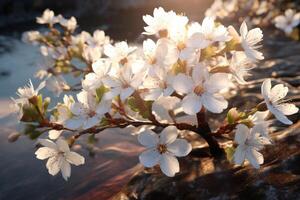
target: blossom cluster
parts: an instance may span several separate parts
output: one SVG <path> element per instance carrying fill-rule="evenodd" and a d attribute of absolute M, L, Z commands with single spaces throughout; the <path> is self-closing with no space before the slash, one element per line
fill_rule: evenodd
<path fill-rule="evenodd" d="M 78 137 L 86 133 L 95 134 L 106 128 L 125 127 L 129 125 L 139 126 L 148 125 L 163 128 L 159 135 L 152 128 L 146 127 L 138 133 L 138 141 L 148 149 L 140 155 L 140 162 L 146 167 L 152 167 L 158 164 L 162 172 L 168 176 L 174 176 L 179 170 L 179 164 L 176 158 L 188 155 L 192 149 L 191 143 L 184 139 L 177 139 L 181 134 L 179 130 L 184 130 L 201 131 L 201 124 L 208 122 L 200 120 L 199 116 L 207 112 L 216 113 L 221 113 L 228 108 L 227 94 L 229 90 L 240 84 L 247 84 L 247 77 L 256 62 L 264 58 L 263 53 L 258 50 L 263 37 L 261 28 L 248 29 L 247 24 L 243 22 L 238 31 L 232 26 L 227 27 L 215 21 L 214 17 L 205 17 L 201 23 L 195 22 L 190 22 L 186 16 L 170 11 L 165 11 L 162 7 L 154 9 L 153 15 L 146 15 L 142 17 L 146 24 L 143 34 L 155 37 L 155 40 L 147 39 L 143 42 L 142 47 L 130 45 L 124 41 L 112 43 L 103 31 L 98 30 L 94 32 L 93 36 L 85 32 L 75 35 L 73 33 L 76 27 L 76 19 L 72 17 L 68 20 L 59 15 L 55 16 L 53 11 L 46 10 L 42 16 L 37 18 L 37 23 L 49 25 L 50 33 L 42 34 L 35 32 L 27 33 L 27 41 L 40 44 L 42 54 L 52 59 L 56 64 L 51 66 L 47 72 L 56 77 L 57 68 L 62 69 L 66 67 L 80 71 L 82 76 L 81 86 L 75 98 L 71 95 L 65 95 L 62 102 L 58 103 L 52 110 L 47 109 L 50 102 L 37 93 L 47 84 L 48 77 L 36 90 L 31 86 L 18 89 L 19 99 L 14 100 L 20 111 L 20 121 L 28 123 L 38 123 L 40 127 L 50 128 L 48 140 L 40 140 L 43 147 L 39 148 L 36 153 L 38 159 L 49 159 L 46 166 L 51 175 L 55 175 L 61 170 L 63 176 L 66 180 L 71 174 L 70 164 L 79 165 L 84 164 L 84 158 L 76 153 L 71 151 L 63 136 L 66 132 L 71 132 L 73 136 L 69 146 L 73 144 Z M 268 78 L 262 85 L 262 94 L 264 98 L 265 112 L 259 112 L 259 106 L 253 108 L 251 112 L 242 114 L 235 110 L 228 113 L 228 123 L 233 124 L 236 129 L 235 141 L 238 145 L 235 151 L 234 160 L 235 164 L 242 164 L 246 159 L 257 169 L 263 162 L 262 154 L 258 152 L 266 144 L 272 144 L 268 132 L 268 125 L 267 116 L 270 111 L 277 119 L 286 124 L 292 123 L 286 116 L 298 112 L 298 108 L 291 104 L 282 102 L 282 98 L 286 96 L 288 89 L 282 85 L 277 85 L 271 89 L 271 83 Z M 72 58 L 80 58 L 87 66 L 86 70 L 72 67 Z M 54 26 L 57 22 L 66 30 L 63 37 Z M 58 44 L 52 38 L 59 37 Z"/>
<path fill-rule="evenodd" d="M 300 12 L 297 12 L 297 8 L 293 8 L 289 5 L 283 13 L 279 8 L 283 9 L 282 8 L 282 1 L 259 0 L 247 2 L 243 0 L 215 0 L 209 9 L 208 8 L 204 15 L 223 20 L 228 19 L 233 19 L 237 18 L 236 21 L 239 21 L 239 16 L 244 15 L 244 16 L 248 22 L 254 25 L 263 25 L 267 26 L 273 23 L 275 27 L 283 31 L 286 35 L 295 39 L 299 40 L 298 35 L 299 31 L 297 27 L 300 23 Z"/>

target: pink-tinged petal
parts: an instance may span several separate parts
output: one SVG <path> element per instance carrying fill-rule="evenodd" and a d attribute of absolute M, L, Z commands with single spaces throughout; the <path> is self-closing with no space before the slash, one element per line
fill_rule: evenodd
<path fill-rule="evenodd" d="M 38 159 L 43 160 L 56 155 L 58 152 L 54 149 L 47 147 L 42 147 L 38 149 L 35 153 L 35 154 L 37 158 Z"/>
<path fill-rule="evenodd" d="M 172 143 L 167 145 L 167 147 L 168 151 L 172 153 L 173 154 L 178 157 L 182 157 L 187 155 L 191 152 L 192 148 L 191 144 L 186 141 L 185 139 L 177 139 Z"/>
<path fill-rule="evenodd" d="M 159 139 L 159 143 L 162 144 L 169 144 L 173 143 L 176 139 L 178 135 L 178 131 L 176 127 L 174 126 L 169 126 L 165 128 L 164 128 L 160 135 Z"/>
<path fill-rule="evenodd" d="M 247 148 L 243 145 L 239 145 L 235 150 L 235 152 L 233 156 L 234 160 L 234 163 L 239 165 L 243 164 L 243 163 L 245 159 L 246 153 L 245 148 Z"/>
<path fill-rule="evenodd" d="M 68 179 L 71 175 L 71 166 L 67 161 L 63 160 L 62 159 L 61 169 L 61 173 L 64 179 L 67 181 Z"/>
<path fill-rule="evenodd" d="M 85 158 L 82 156 L 75 152 L 69 152 L 67 153 L 66 153 L 65 157 L 68 162 L 76 166 L 77 166 L 81 165 L 85 163 Z"/>
<path fill-rule="evenodd" d="M 247 126 L 243 124 L 238 124 L 236 128 L 238 129 L 236 129 L 235 138 L 235 142 L 241 145 L 244 144 L 245 144 L 246 138 L 247 140 L 250 131 L 248 127 Z"/>
<path fill-rule="evenodd" d="M 152 149 L 148 149 L 141 153 L 139 157 L 140 163 L 146 167 L 152 167 L 156 165 L 159 161 L 161 156 L 158 151 L 154 148 L 150 148 Z"/>
<path fill-rule="evenodd" d="M 215 94 L 213 95 L 209 93 L 204 93 L 201 97 L 201 101 L 204 107 L 211 112 L 215 113 L 219 113 L 224 112 L 222 111 L 228 107 L 228 103 L 224 98 L 224 97 L 218 94 Z"/>
<path fill-rule="evenodd" d="M 202 105 L 200 97 L 194 94 L 190 94 L 186 96 L 185 96 L 183 100 L 182 101 L 182 107 L 184 112 L 189 115 L 194 115 L 200 111 L 202 107 Z"/>
<path fill-rule="evenodd" d="M 162 155 L 160 158 L 159 163 L 161 169 L 164 174 L 170 177 L 176 176 L 175 175 L 178 171 L 179 173 L 179 163 L 176 157 L 173 156 L 166 153 Z"/>
<path fill-rule="evenodd" d="M 173 87 L 176 91 L 177 92 L 181 94 L 186 94 L 192 91 L 194 84 L 192 78 L 188 76 L 181 73 L 174 77 L 172 84 Z"/>
<path fill-rule="evenodd" d="M 157 143 L 158 145 L 159 139 L 158 135 L 151 130 L 150 129 L 146 129 L 146 130 L 142 132 L 138 135 L 138 139 L 139 143 L 146 147 L 150 148 L 151 147 L 156 147 Z"/>
<path fill-rule="evenodd" d="M 228 74 L 224 73 L 215 73 L 209 77 L 209 80 L 205 82 L 205 86 L 206 90 L 212 93 L 218 92 L 223 89 L 228 88 L 230 84 L 230 80 Z"/>

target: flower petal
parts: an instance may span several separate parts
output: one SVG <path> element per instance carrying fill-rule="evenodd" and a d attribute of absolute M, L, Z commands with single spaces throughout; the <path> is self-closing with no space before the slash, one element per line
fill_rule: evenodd
<path fill-rule="evenodd" d="M 160 144 L 169 144 L 173 143 L 176 139 L 178 135 L 178 131 L 176 127 L 174 126 L 169 126 L 165 128 L 163 128 L 165 129 L 161 132 L 159 140 Z"/>
<path fill-rule="evenodd" d="M 58 152 L 54 149 L 47 147 L 42 147 L 38 149 L 35 153 L 35 154 L 37 158 L 38 159 L 43 160 L 56 155 Z"/>
<path fill-rule="evenodd" d="M 184 112 L 189 115 L 194 115 L 200 111 L 202 107 L 202 105 L 200 97 L 194 94 L 190 94 L 186 96 L 185 96 L 182 101 L 182 107 Z"/>
<path fill-rule="evenodd" d="M 54 156 L 50 158 L 49 158 L 46 164 L 46 168 L 48 169 L 49 174 L 51 174 L 53 176 L 57 174 L 60 170 L 63 157 L 60 155 L 56 155 L 58 156 Z"/>
<path fill-rule="evenodd" d="M 239 145 L 236 149 L 234 155 L 233 154 L 234 162 L 234 163 L 240 165 L 244 162 L 246 154 L 245 147 L 244 145 Z"/>
<path fill-rule="evenodd" d="M 79 154 L 75 152 L 71 152 L 73 151 L 66 153 L 66 156 L 65 157 L 68 162 L 76 166 L 77 166 L 81 165 L 85 163 L 85 158 Z"/>
<path fill-rule="evenodd" d="M 246 155 L 246 159 L 250 162 L 253 167 L 257 169 L 260 167 L 260 164 L 263 164 L 264 160 L 263 155 L 259 152 L 253 148 L 248 148 L 247 151 Z"/>
<path fill-rule="evenodd" d="M 146 150 L 140 154 L 139 159 L 141 163 L 142 164 L 146 167 L 152 167 L 156 165 L 159 161 L 161 156 L 158 151 L 154 148 L 151 148 Z"/>
<path fill-rule="evenodd" d="M 71 175 L 71 166 L 67 161 L 63 160 L 62 159 L 61 169 L 61 173 L 64 179 L 67 181 L 68 179 Z"/>
<path fill-rule="evenodd" d="M 178 157 L 182 157 L 187 155 L 191 152 L 192 148 L 191 144 L 189 143 L 184 139 L 176 139 L 174 142 L 168 145 L 167 146 L 168 151 L 174 154 L 174 155 Z"/>
<path fill-rule="evenodd" d="M 223 112 L 223 110 L 227 108 L 228 104 L 228 103 L 224 98 L 224 97 L 218 94 L 215 94 L 213 95 L 209 93 L 204 93 L 201 97 L 201 102 L 202 102 L 204 107 L 206 108 L 211 112 L 215 113 L 219 113 Z"/>
<path fill-rule="evenodd" d="M 188 76 L 181 73 L 174 77 L 172 84 L 173 87 L 178 93 L 185 94 L 189 93 L 193 88 L 194 83 L 193 82 L 191 78 L 191 77 Z"/>
<path fill-rule="evenodd" d="M 237 127 L 235 135 L 235 142 L 239 144 L 245 144 L 245 142 L 248 137 L 249 131 L 250 131 L 248 127 L 246 125 L 242 124 L 238 124 Z"/>
<path fill-rule="evenodd" d="M 271 79 L 266 79 L 262 84 L 261 88 L 261 92 L 263 96 L 266 101 L 269 101 L 269 97 L 271 90 Z"/>
<path fill-rule="evenodd" d="M 179 173 L 179 163 L 176 157 L 173 156 L 168 154 L 162 154 L 161 158 L 160 156 L 159 164 L 161 169 L 164 174 L 170 177 L 176 176 L 175 175 L 178 171 Z"/>
<path fill-rule="evenodd" d="M 53 140 L 55 140 L 60 137 L 60 136 L 63 131 L 61 130 L 50 130 L 48 134 L 49 134 L 49 138 Z"/>
<path fill-rule="evenodd" d="M 59 138 L 56 142 L 58 149 L 63 152 L 69 152 L 70 151 L 69 146 L 66 140 L 65 140 L 61 138 Z"/>
<path fill-rule="evenodd" d="M 142 132 L 138 135 L 138 139 L 139 143 L 140 143 L 144 146 L 149 147 L 154 147 L 158 144 L 159 140 L 158 135 L 151 130 L 150 129 L 146 129 L 146 130 Z"/>

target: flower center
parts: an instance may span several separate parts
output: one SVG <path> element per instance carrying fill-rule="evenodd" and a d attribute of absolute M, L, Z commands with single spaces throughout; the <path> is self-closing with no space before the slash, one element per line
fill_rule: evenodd
<path fill-rule="evenodd" d="M 125 65 L 128 61 L 128 59 L 126 57 L 122 59 L 121 58 L 120 63 L 121 65 Z"/>
<path fill-rule="evenodd" d="M 89 117 L 94 117 L 96 114 L 96 112 L 94 111 L 90 111 L 88 114 Z"/>
<path fill-rule="evenodd" d="M 167 37 L 168 35 L 168 30 L 166 29 L 162 29 L 161 31 L 160 29 L 158 33 L 161 38 Z"/>
<path fill-rule="evenodd" d="M 199 86 L 196 86 L 194 90 L 195 94 L 200 95 L 204 93 L 204 89 L 201 85 L 197 85 Z"/>
<path fill-rule="evenodd" d="M 165 153 L 166 151 L 167 153 L 167 146 L 164 144 L 158 144 L 157 147 L 158 152 L 161 154 Z"/>

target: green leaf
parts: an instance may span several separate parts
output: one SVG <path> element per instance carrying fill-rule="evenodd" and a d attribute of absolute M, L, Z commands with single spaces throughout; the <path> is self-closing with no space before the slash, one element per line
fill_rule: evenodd
<path fill-rule="evenodd" d="M 229 160 L 231 163 L 233 161 L 233 157 L 235 150 L 235 148 L 233 147 L 228 147 L 224 149 L 226 150 L 225 151 L 227 160 Z"/>
<path fill-rule="evenodd" d="M 25 127 L 24 134 L 27 135 L 30 139 L 34 140 L 38 138 L 42 133 L 43 132 L 38 131 L 36 126 L 32 125 L 26 125 Z"/>
<path fill-rule="evenodd" d="M 97 102 L 100 102 L 101 101 L 104 94 L 110 90 L 103 85 L 97 89 L 96 90 L 96 98 Z"/>
<path fill-rule="evenodd" d="M 126 101 L 128 105 L 134 112 L 138 112 L 143 118 L 148 119 L 150 119 L 149 118 L 151 114 L 151 110 L 153 101 L 144 101 L 133 96 L 129 97 Z"/>
<path fill-rule="evenodd" d="M 23 115 L 21 119 L 20 120 L 20 121 L 25 122 L 39 122 L 41 120 L 40 117 L 39 113 L 38 112 L 34 106 L 30 105 L 31 106 L 23 106 Z"/>

